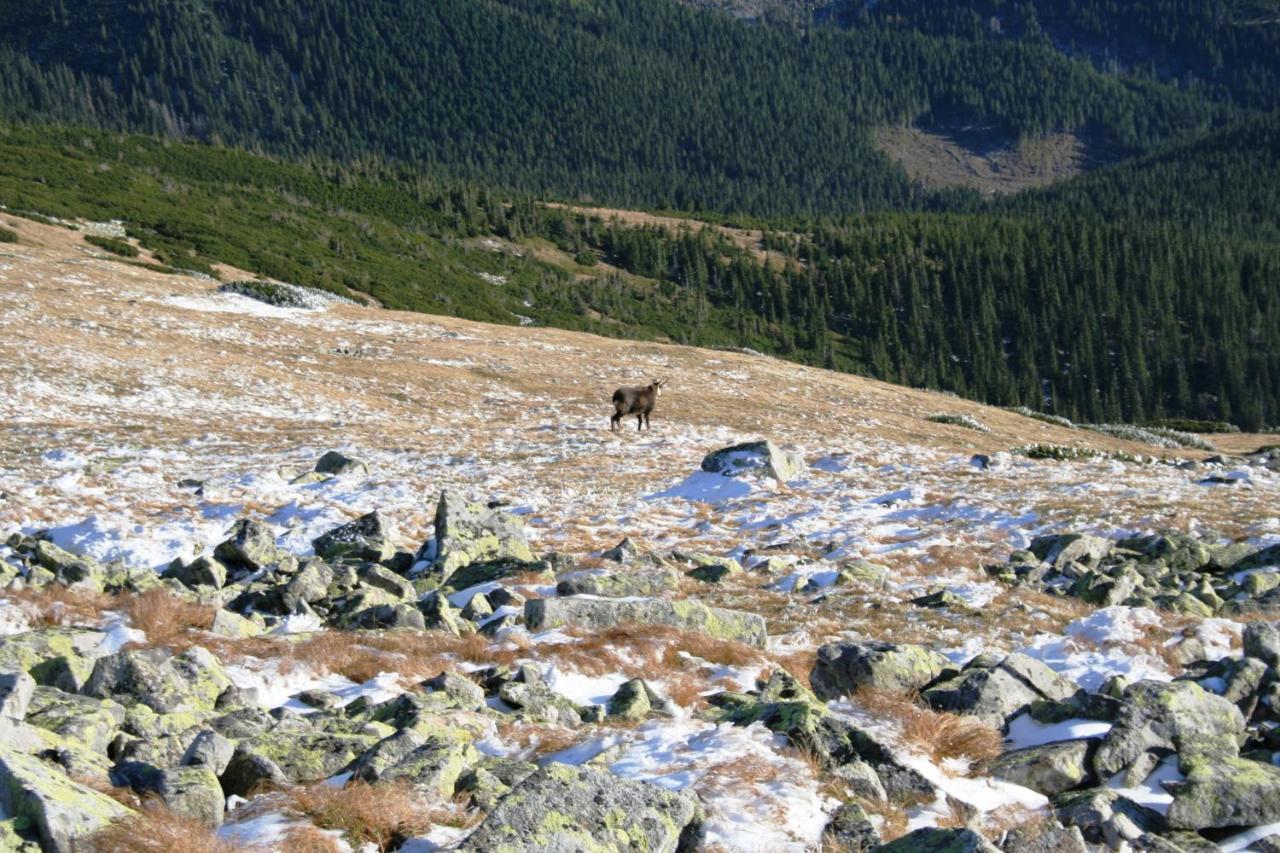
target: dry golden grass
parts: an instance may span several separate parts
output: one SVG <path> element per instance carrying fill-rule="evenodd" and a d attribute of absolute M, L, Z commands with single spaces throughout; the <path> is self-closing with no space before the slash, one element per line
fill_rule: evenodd
<path fill-rule="evenodd" d="M 148 801 L 140 811 L 117 820 L 93 835 L 87 848 L 95 853 L 233 853 L 237 851 L 256 850 L 266 853 L 266 849 L 232 844 L 221 839 L 210 829 L 197 820 L 172 813 L 157 801 Z"/>
<path fill-rule="evenodd" d="M 165 588 L 158 587 L 137 595 L 129 594 L 118 596 L 117 607 L 128 616 L 130 626 L 144 632 L 146 636 L 145 646 L 163 646 L 178 651 L 201 643 L 201 637 L 192 633 L 196 631 L 205 631 L 211 626 L 215 613 L 215 608 L 197 604 L 181 597 Z"/>
<path fill-rule="evenodd" d="M 515 746 L 523 757 L 536 759 L 564 750 L 588 739 L 602 735 L 605 731 L 600 727 L 593 727 L 589 729 L 574 729 L 560 725 L 542 724 L 503 720 L 497 725 L 497 734 L 503 743 Z"/>
<path fill-rule="evenodd" d="M 62 625 L 92 625 L 102 618 L 103 612 L 112 608 L 113 600 L 111 596 L 95 591 L 69 587 L 55 582 L 40 587 L 17 590 L 6 590 L 2 595 L 18 606 L 34 627 L 46 627 Z"/>
<path fill-rule="evenodd" d="M 424 834 L 434 825 L 469 826 L 481 819 L 478 813 L 463 811 L 458 804 L 444 801 L 415 787 L 407 781 L 397 780 L 392 782 L 372 784 L 354 780 L 341 787 L 322 783 L 294 787 L 267 798 L 284 805 L 287 811 L 309 819 L 320 829 L 340 830 L 351 845 L 358 849 L 371 843 L 379 852 L 395 849 L 414 836 Z"/>
<path fill-rule="evenodd" d="M 876 716 L 887 718 L 899 725 L 903 744 L 928 756 L 937 765 L 948 759 L 963 759 L 976 764 L 998 757 L 1003 751 L 1002 739 L 999 732 L 973 718 L 929 709 L 922 704 L 917 697 L 892 691 L 863 687 L 856 692 L 853 698 L 860 707 Z"/>
<path fill-rule="evenodd" d="M 289 828 L 285 833 L 281 841 L 280 849 L 292 853 L 339 853 L 344 849 L 336 839 L 315 826 L 301 824 Z"/>

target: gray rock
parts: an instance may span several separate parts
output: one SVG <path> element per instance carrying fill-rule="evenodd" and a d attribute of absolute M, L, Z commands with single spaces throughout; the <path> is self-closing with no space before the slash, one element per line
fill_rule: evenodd
<path fill-rule="evenodd" d="M 607 706 L 608 716 L 634 721 L 646 719 L 654 710 L 655 704 L 661 704 L 661 700 L 653 689 L 642 679 L 633 679 L 621 685 L 610 699 Z"/>
<path fill-rule="evenodd" d="M 100 631 L 91 629 L 56 627 L 37 630 L 0 637 L 0 671 L 26 671 L 39 684 L 54 686 L 69 692 L 78 692 L 91 673 L 94 659 L 102 654 L 100 650 L 104 634 Z"/>
<path fill-rule="evenodd" d="M 218 777 L 224 774 L 235 752 L 235 744 L 212 729 L 207 729 L 200 732 L 192 741 L 181 760 L 183 766 L 207 767 Z"/>
<path fill-rule="evenodd" d="M 170 812 L 197 820 L 205 826 L 213 828 L 222 825 L 225 800 L 219 780 L 211 768 L 202 766 L 188 766 L 163 771 L 156 792 Z"/>
<path fill-rule="evenodd" d="M 672 792 L 648 783 L 623 779 L 601 769 L 550 764 L 531 775 L 500 800 L 472 835 L 465 839 L 458 849 L 472 853 L 486 853 L 496 850 L 534 853 L 621 849 L 619 839 L 628 839 L 626 849 L 673 853 L 679 849 L 692 849 L 700 832 L 701 809 L 689 794 Z"/>
<path fill-rule="evenodd" d="M 1213 748 L 1205 748 L 1203 741 L 1191 747 L 1185 746 L 1179 756 L 1179 766 L 1186 779 L 1174 789 L 1174 797 L 1167 814 L 1168 826 L 1177 829 L 1199 830 L 1208 828 L 1263 825 L 1280 822 L 1280 767 L 1229 754 L 1236 746 L 1233 740 Z"/>
<path fill-rule="evenodd" d="M 534 558 L 528 544 L 520 517 L 476 503 L 467 504 L 453 497 L 446 491 L 441 493 L 436 512 L 435 523 L 434 554 L 435 566 L 445 580 L 459 568 L 474 562 L 505 560 L 533 562 Z"/>
<path fill-rule="evenodd" d="M 1243 651 L 1246 656 L 1256 658 L 1273 667 L 1280 667 L 1280 622 L 1253 621 L 1246 625 L 1243 635 Z"/>
<path fill-rule="evenodd" d="M 1119 849 L 1124 842 L 1132 843 L 1145 834 L 1161 832 L 1165 827 L 1165 821 L 1159 813 L 1128 800 L 1115 791 L 1105 788 L 1091 788 L 1066 793 L 1053 798 L 1052 803 L 1055 816 L 1066 826 L 1079 828 L 1086 842 L 1093 844 L 1105 844 L 1114 849 Z"/>
<path fill-rule="evenodd" d="M 461 636 L 464 630 L 464 624 L 469 632 L 475 628 L 462 620 L 459 610 L 451 605 L 446 596 L 438 591 L 430 594 L 421 600 L 418 606 L 424 617 L 424 626 L 428 628 L 444 630 L 456 636 Z"/>
<path fill-rule="evenodd" d="M 348 456 L 338 451 L 330 450 L 321 456 L 317 461 L 314 467 L 314 472 L 319 474 L 338 475 L 354 472 L 368 474 L 368 467 L 366 463 Z"/>
<path fill-rule="evenodd" d="M 1148 750 L 1154 748 L 1177 750 L 1183 738 L 1221 735 L 1238 736 L 1245 732 L 1245 722 L 1239 708 L 1227 700 L 1203 690 L 1199 685 L 1189 681 L 1167 682 L 1142 681 L 1127 687 L 1122 694 L 1122 703 L 1112 729 L 1100 744 L 1093 758 L 1094 769 L 1099 778 L 1105 779 L 1122 770 Z"/>
<path fill-rule="evenodd" d="M 1077 686 L 1062 678 L 1041 662 L 1020 654 L 1006 656 L 993 667 L 981 658 L 970 662 L 959 676 L 937 682 L 921 695 L 935 709 L 976 716 L 994 728 L 1002 728 L 1009 717 L 1029 708 L 1035 702 L 1045 699 L 1055 702 L 1066 702 L 1079 692 Z"/>
<path fill-rule="evenodd" d="M 36 687 L 35 680 L 25 671 L 12 671 L 0 674 L 0 717 L 18 721 L 23 720 Z"/>
<path fill-rule="evenodd" d="M 1080 691 L 1077 685 L 1059 675 L 1043 662 L 1019 653 L 1013 653 L 1004 658 L 998 666 L 1016 677 L 1043 697 L 1056 702 L 1064 702 L 1069 700 Z"/>
<path fill-rule="evenodd" d="M 508 681 L 499 686 L 498 697 L 518 711 L 521 716 L 533 721 L 556 724 L 569 727 L 575 727 L 595 717 L 593 712 L 552 690 L 540 679 L 521 681 Z"/>
<path fill-rule="evenodd" d="M 639 553 L 637 547 L 630 537 L 624 537 L 617 545 L 612 548 L 606 550 L 601 553 L 601 558 L 607 560 L 622 564 L 626 564 L 632 561 Z"/>
<path fill-rule="evenodd" d="M 1039 559 L 1059 567 L 1071 561 L 1093 565 L 1108 555 L 1112 547 L 1112 541 L 1095 536 L 1076 534 L 1038 536 L 1031 544 L 1029 550 Z"/>
<path fill-rule="evenodd" d="M 1045 821 L 1017 827 L 1010 830 L 1006 836 L 1002 846 L 1005 853 L 1089 853 L 1079 827 L 1064 827 L 1056 821 Z"/>
<path fill-rule="evenodd" d="M 771 476 L 783 484 L 803 477 L 807 471 L 807 466 L 802 456 L 794 451 L 786 451 L 769 441 L 757 441 L 740 444 L 714 451 L 702 460 L 701 469 L 706 472 L 735 476 L 760 474 Z"/>
<path fill-rule="evenodd" d="M 281 594 L 281 602 L 284 612 L 289 613 L 293 612 L 299 603 L 314 604 L 323 600 L 329 592 L 330 585 L 334 583 L 334 570 L 326 563 L 318 558 L 304 562 L 300 569 L 288 582 Z"/>
<path fill-rule="evenodd" d="M 590 629 L 603 629 L 626 623 L 649 625 L 665 625 L 703 633 L 718 639 L 736 641 L 763 648 L 768 640 L 764 618 L 757 614 L 707 606 L 694 599 L 671 601 L 656 599 L 620 600 L 572 598 L 532 599 L 525 603 L 524 616 L 526 625 L 532 632 L 567 626 L 577 626 Z"/>
<path fill-rule="evenodd" d="M 7 745 L 0 745 L 0 808 L 6 816 L 24 819 L 34 826 L 39 836 L 42 848 L 50 853 L 74 853 L 85 850 L 87 839 L 113 821 L 127 817 L 131 812 L 116 801 L 72 780 L 61 770 L 46 763 L 35 757 L 17 752 Z"/>
<path fill-rule="evenodd" d="M 878 853 L 1000 853 L 999 849 L 985 840 L 982 836 L 969 829 L 922 828 L 914 831 L 878 848 Z"/>
<path fill-rule="evenodd" d="M 361 583 L 389 593 L 400 600 L 408 600 L 416 598 L 416 591 L 409 581 L 382 566 L 374 564 L 366 566 L 359 571 L 359 578 Z"/>
<path fill-rule="evenodd" d="M 127 705 L 141 703 L 162 714 L 184 711 L 212 711 L 218 696 L 232 684 L 216 658 L 204 648 L 194 647 L 172 658 L 166 650 L 161 648 L 123 651 L 99 659 L 83 689 L 85 694 L 99 698 L 114 698 Z"/>
<path fill-rule="evenodd" d="M 61 582 L 68 585 L 87 582 L 91 584 L 100 583 L 104 572 L 102 567 L 95 561 L 90 558 L 73 554 L 46 540 L 39 539 L 34 542 L 32 557 L 35 564 L 51 572 Z"/>
<path fill-rule="evenodd" d="M 840 805 L 832 815 L 831 819 L 824 831 L 824 838 L 829 839 L 842 853 L 864 853 L 876 849 L 880 844 L 880 835 L 864 809 L 858 803 L 848 802 Z"/>
<path fill-rule="evenodd" d="M 480 686 L 470 679 L 452 672 L 444 672 L 433 678 L 422 682 L 422 686 L 429 691 L 443 693 L 448 696 L 451 702 L 458 708 L 479 710 L 485 706 L 485 695 L 483 690 Z"/>
<path fill-rule="evenodd" d="M 215 558 L 227 564 L 243 567 L 255 571 L 272 563 L 280 558 L 280 553 L 277 548 L 274 534 L 266 525 L 251 519 L 240 519 L 233 527 L 229 538 L 218 545 L 214 552 Z"/>
<path fill-rule="evenodd" d="M 1030 788 L 1046 795 L 1053 795 L 1097 781 L 1089 769 L 1088 756 L 1093 742 L 1085 740 L 1075 740 L 1008 751 L 988 764 L 987 771 L 994 777 Z"/>
<path fill-rule="evenodd" d="M 210 629 L 211 633 L 221 636 L 236 638 L 241 638 L 257 636 L 265 631 L 265 626 L 253 620 L 224 609 L 219 609 L 215 614 Z"/>
<path fill-rule="evenodd" d="M 175 579 L 189 588 L 196 588 L 204 586 L 220 589 L 225 585 L 227 578 L 227 569 L 222 563 L 215 559 L 206 555 L 202 555 L 188 564 L 178 563 L 165 571 L 162 576 Z"/>
<path fill-rule="evenodd" d="M 281 769 L 274 761 L 246 746 L 242 745 L 237 747 L 228 765 L 219 779 L 225 794 L 247 797 L 261 790 L 283 788 L 289 786 L 289 780 Z"/>
<path fill-rule="evenodd" d="M 935 679 L 950 663 L 944 656 L 920 646 L 906 644 L 898 645 L 875 641 L 843 642 L 826 644 L 819 649 L 816 662 L 810 676 L 810 683 L 816 695 L 823 699 L 833 699 L 852 694 L 861 686 L 905 692 L 920 689 Z"/>
<path fill-rule="evenodd" d="M 352 559 L 379 562 L 390 558 L 395 552 L 392 534 L 376 510 L 355 520 L 332 529 L 313 540 L 312 544 L 316 555 L 326 560 Z"/>
<path fill-rule="evenodd" d="M 575 572 L 560 579 L 557 585 L 557 593 L 562 596 L 583 595 L 592 595 L 609 597 L 652 596 L 677 589 L 679 585 L 679 574 L 675 569 L 667 567 L 654 569 L 623 572 Z"/>

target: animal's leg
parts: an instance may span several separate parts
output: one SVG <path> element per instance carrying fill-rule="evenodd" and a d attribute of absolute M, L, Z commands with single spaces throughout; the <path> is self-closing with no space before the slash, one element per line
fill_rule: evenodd
<path fill-rule="evenodd" d="M 643 414 L 637 414 L 637 428 L 639 432 L 643 427 Z"/>
<path fill-rule="evenodd" d="M 619 423 L 621 418 L 621 414 L 616 413 L 610 417 L 610 427 L 611 431 L 616 431 L 619 427 Z"/>
<path fill-rule="evenodd" d="M 647 411 L 644 416 L 645 424 L 645 429 L 651 429 L 650 419 L 650 415 Z"/>

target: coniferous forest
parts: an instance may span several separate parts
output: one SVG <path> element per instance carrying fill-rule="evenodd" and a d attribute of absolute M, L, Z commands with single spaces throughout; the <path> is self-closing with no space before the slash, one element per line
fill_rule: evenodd
<path fill-rule="evenodd" d="M 1171 0 L 1072 0 L 843 3 L 824 19 L 748 22 L 664 0 L 371 0 L 183 0 L 59 3 L 0 2 L 0 204 L 37 213 L 126 219 L 133 234 L 175 268 L 204 269 L 218 259 L 304 285 L 372 295 L 385 305 L 511 323 L 521 314 L 543 324 L 715 346 L 748 346 L 810 363 L 1096 422 L 1182 417 L 1232 421 L 1249 430 L 1280 422 L 1280 111 L 1276 112 L 1277 32 L 1262 8 Z M 921 185 L 873 144 L 875 128 L 908 123 L 971 123 L 1023 141 L 1067 131 L 1106 141 L 1110 164 L 1048 187 L 997 198 Z M 551 200 L 664 210 L 761 229 L 772 263 L 712 230 L 631 227 L 543 203 Z M 564 263 L 478 251 L 471 241 L 489 234 L 518 246 L 554 246 Z M 509 276 L 509 293 L 484 289 L 478 271 Z"/>

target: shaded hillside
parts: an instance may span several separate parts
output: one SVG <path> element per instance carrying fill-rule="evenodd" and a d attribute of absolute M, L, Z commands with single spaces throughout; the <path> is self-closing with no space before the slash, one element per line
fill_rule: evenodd
<path fill-rule="evenodd" d="M 956 113 L 999 125 L 1020 138 L 1088 126 L 1129 150 L 1218 124 L 1230 110 L 1149 82 L 1103 74 L 1040 43 L 933 38 L 898 26 L 804 30 L 782 25 L 751 26 L 664 0 L 609 0 L 588 5 L 560 0 L 416 0 L 412 2 L 205 0 L 179 4 L 156 0 L 116 0 L 89 6 L 0 5 L 0 117 L 60 121 L 220 140 L 294 156 L 320 154 L 345 160 L 374 156 L 408 161 L 432 174 L 467 178 L 545 194 L 635 206 L 769 213 L 833 212 L 923 204 L 901 173 L 870 144 L 870 128 L 930 113 Z"/>

